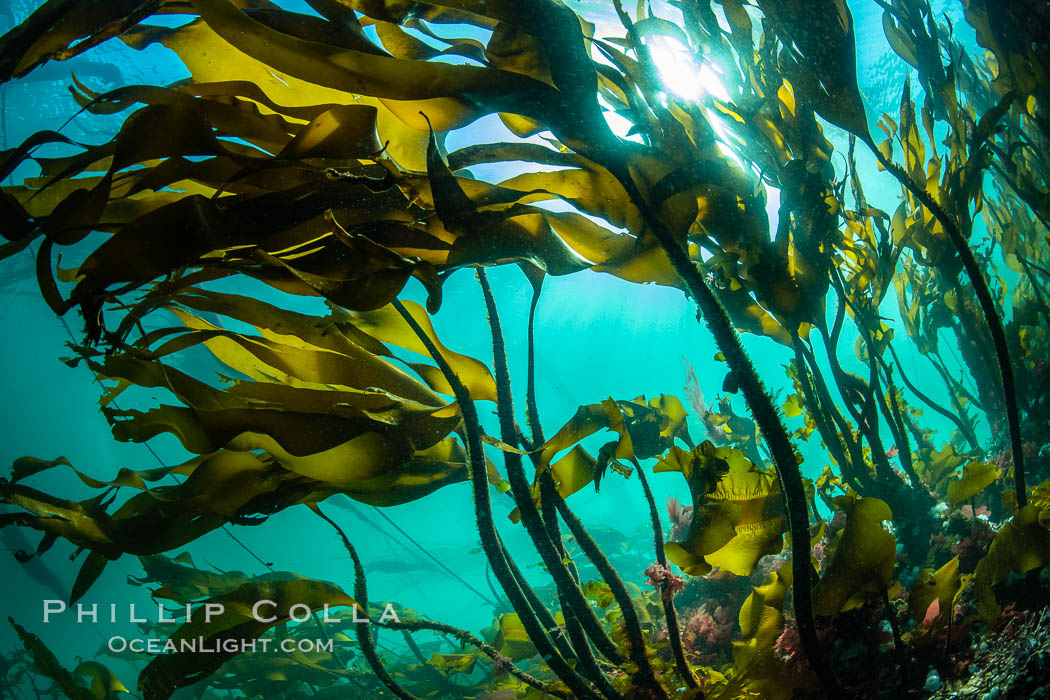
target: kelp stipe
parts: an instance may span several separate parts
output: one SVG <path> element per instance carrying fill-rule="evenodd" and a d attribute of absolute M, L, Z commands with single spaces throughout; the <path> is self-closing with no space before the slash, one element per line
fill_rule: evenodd
<path fill-rule="evenodd" d="M 650 219 L 650 224 L 672 264 L 696 301 L 702 317 L 715 338 L 718 346 L 725 355 L 731 374 L 743 393 L 752 413 L 771 449 L 784 496 L 793 542 L 808 543 L 810 538 L 808 506 L 796 455 L 776 409 L 749 359 L 723 306 L 704 281 L 695 264 L 688 259 L 680 245 L 658 221 Z M 811 568 L 809 557 L 796 554 L 793 558 L 793 599 L 800 632 L 806 654 L 827 690 L 833 693 L 838 686 L 833 672 L 823 659 L 813 619 L 809 586 Z"/>
<path fill-rule="evenodd" d="M 992 337 L 1001 378 L 1008 422 L 1013 466 L 1015 489 L 1018 496 L 1018 508 L 1027 505 L 1027 491 L 1024 469 L 1024 454 L 1017 401 L 1017 390 L 1003 323 L 980 268 L 966 240 L 955 223 L 933 199 L 921 188 L 916 185 L 902 168 L 889 160 L 869 138 L 866 143 L 881 165 L 889 171 L 918 199 L 928 208 L 943 226 L 958 254 L 973 286 L 984 318 Z M 1012 95 L 1004 99 L 997 111 L 1002 112 L 1004 105 L 1007 109 L 1014 99 Z"/>
<path fill-rule="evenodd" d="M 481 429 L 474 404 L 467 390 L 432 341 L 399 301 L 395 299 L 392 304 L 429 352 L 452 389 L 463 416 L 464 431 L 466 435 L 478 527 L 484 549 L 498 580 L 510 599 L 530 638 L 558 676 L 572 692 L 582 697 L 596 697 L 587 684 L 568 664 L 555 648 L 547 632 L 539 623 L 529 602 L 522 593 L 518 581 L 511 572 L 492 519 L 485 462 L 481 439 Z"/>
<path fill-rule="evenodd" d="M 615 697 L 620 694 L 613 688 L 596 663 L 590 648 L 591 643 L 612 663 L 624 662 L 612 640 L 600 624 L 596 615 L 585 599 L 575 577 L 571 575 L 563 556 L 549 536 L 550 530 L 543 521 L 532 497 L 532 491 L 525 475 L 521 455 L 505 449 L 503 455 L 512 492 L 523 524 L 556 582 L 565 612 L 572 615 L 574 627 L 578 625 L 586 632 L 588 638 L 578 637 L 574 640 L 574 652 L 581 657 L 583 669 L 606 697 Z M 477 269 L 476 274 L 483 293 L 492 339 L 497 396 L 497 408 L 502 440 L 513 448 L 517 448 L 518 432 L 514 418 L 510 380 L 504 340 L 496 305 L 484 269 Z M 656 693 L 653 697 L 660 697 L 664 694 L 653 673 L 640 635 L 631 639 L 632 660 L 639 666 L 638 685 Z"/>
<path fill-rule="evenodd" d="M 375 641 L 372 636 L 372 632 L 368 625 L 355 625 L 355 636 L 370 668 L 390 691 L 401 700 L 417 700 L 415 696 L 402 687 L 387 671 L 378 655 Z M 361 561 L 355 548 L 343 529 L 334 521 L 322 512 L 316 504 L 311 504 L 312 510 L 336 531 L 351 559 L 354 571 L 354 601 L 365 610 L 367 619 L 368 603 L 367 581 Z"/>
<path fill-rule="evenodd" d="M 293 624 L 290 606 L 367 602 L 366 569 L 343 528 L 332 520 L 353 564 L 353 597 L 331 584 L 277 571 L 260 576 L 200 569 L 183 549 L 220 525 L 263 525 L 274 513 L 344 495 L 372 507 L 395 506 L 468 481 L 496 617 L 492 628 L 478 634 L 401 609 L 400 622 L 364 610 L 376 628 L 403 633 L 404 655 L 380 652 L 358 627 L 359 657 L 324 653 L 282 677 L 282 657 L 158 655 L 140 672 L 140 687 L 154 700 L 192 683 L 277 695 L 477 696 L 786 698 L 830 691 L 879 699 L 939 682 L 964 683 L 963 664 L 1046 593 L 1031 571 L 1050 563 L 1050 482 L 1024 487 L 1047 476 L 1045 349 L 1050 347 L 1046 187 L 1050 166 L 1045 45 L 1009 5 L 966 0 L 964 11 L 987 55 L 975 60 L 923 0 L 880 1 L 885 38 L 924 87 L 921 109 L 905 79 L 898 114 L 878 121 L 890 141 L 875 145 L 859 85 L 853 16 L 844 2 L 682 1 L 662 10 L 540 1 L 308 2 L 316 15 L 227 0 L 97 3 L 51 0 L 0 41 L 0 79 L 21 76 L 116 37 L 135 50 L 161 43 L 181 57 L 193 78 L 167 86 L 131 86 L 100 93 L 75 80 L 73 98 L 93 116 L 135 109 L 109 143 L 82 147 L 58 132 L 41 132 L 0 155 L 0 174 L 36 158 L 43 176 L 1 190 L 5 258 L 35 243 L 41 296 L 57 314 L 78 308 L 88 327 L 69 364 L 89 367 L 106 385 L 102 408 L 118 440 L 141 442 L 170 432 L 192 456 L 169 469 L 120 472 L 109 480 L 74 471 L 96 497 L 72 502 L 30 485 L 74 466 L 64 460 L 17 460 L 0 496 L 19 512 L 0 514 L 0 525 L 42 531 L 41 552 L 60 538 L 86 550 L 73 595 L 90 592 L 109 561 L 139 555 L 147 585 L 188 609 L 262 594 L 280 602 L 273 625 L 224 616 L 216 625 L 181 625 L 173 637 L 301 638 L 327 625 Z M 690 439 L 685 407 L 671 395 L 585 404 L 547 438 L 537 397 L 537 308 L 544 279 L 588 269 L 683 290 L 693 299 L 727 369 L 721 397 L 691 401 L 709 440 Z M 518 264 L 533 288 L 527 323 L 526 432 L 515 424 L 507 348 L 485 267 Z M 433 327 L 448 277 L 474 268 L 489 319 L 467 324 L 491 340 L 492 363 L 460 354 Z M 605 536 L 572 507 L 574 492 L 618 476 L 639 480 L 627 501 L 645 523 L 636 560 L 619 567 L 630 538 Z M 77 696 L 88 677 L 115 691 L 120 683 L 97 661 L 66 672 L 40 638 L 15 626 L 37 669 Z M 516 521 L 545 566 L 533 576 L 499 537 L 491 488 L 514 497 Z M 899 207 L 867 194 L 854 138 L 863 140 L 902 187 Z M 443 152 L 444 135 L 490 114 L 508 130 L 504 140 Z M 684 476 L 692 504 L 669 501 L 670 542 L 653 493 L 667 472 Z M 129 386 L 171 393 L 149 410 L 121 410 L 113 399 Z M 230 382 L 208 383 L 178 363 L 193 351 L 207 352 Z M 759 355 L 764 341 L 787 349 L 786 383 Z M 485 434 L 478 416 L 485 400 L 496 406 L 499 437 Z M 290 295 L 325 300 L 326 312 L 290 311 Z M 228 291 L 240 277 L 270 288 L 253 298 Z M 666 73 L 681 69 L 704 89 L 688 96 Z M 989 243 L 968 245 L 978 210 L 988 223 Z M 518 170 L 499 183 L 471 172 L 490 165 Z M 878 678 L 863 662 L 876 653 L 896 656 Z M 424 631 L 456 642 L 430 658 Z M 190 13 L 186 23 L 135 24 L 171 12 Z M 407 300 L 409 280 L 419 281 L 427 306 Z M 43 159 L 48 144 L 68 145 L 73 155 Z M 804 480 L 795 445 L 817 462 Z M 593 457 L 583 442 L 602 432 L 609 438 Z M 596 8 L 616 17 L 596 27 L 584 16 Z M 959 342 L 959 362 L 943 351 L 944 335 Z M 166 473 L 186 476 L 179 486 L 157 485 Z M 750 411 L 741 415 L 730 396 L 739 392 Z M 1000 492 L 1012 464 L 1016 490 Z"/>
<path fill-rule="evenodd" d="M 687 687 L 695 689 L 699 687 L 696 678 L 685 657 L 677 611 L 674 605 L 674 592 L 671 581 L 664 577 L 660 590 L 666 628 L 677 672 Z M 637 459 L 632 459 L 633 463 L 649 507 L 654 539 L 656 562 L 665 572 L 670 571 L 664 547 L 664 537 L 657 506 L 642 466 Z"/>

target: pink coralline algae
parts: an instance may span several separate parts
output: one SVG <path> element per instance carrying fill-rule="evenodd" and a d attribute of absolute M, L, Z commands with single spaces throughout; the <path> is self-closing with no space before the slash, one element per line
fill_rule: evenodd
<path fill-rule="evenodd" d="M 981 557 L 987 552 L 996 534 L 984 519 L 971 518 L 974 523 L 969 533 L 950 546 L 951 553 L 960 557 L 960 565 L 964 571 L 973 571 Z"/>
<path fill-rule="evenodd" d="M 710 650 L 715 647 L 726 644 L 730 639 L 736 617 L 731 609 L 725 606 L 718 606 L 709 611 L 708 604 L 704 604 L 698 608 L 686 618 L 682 628 L 683 641 L 687 647 L 696 651 L 705 650 Z"/>
<path fill-rule="evenodd" d="M 785 668 L 792 674 L 797 674 L 808 668 L 808 660 L 804 651 L 798 629 L 794 620 L 785 620 L 784 630 L 776 641 L 774 647 L 775 651 L 785 663 Z M 829 627 L 818 631 L 818 637 L 823 645 L 831 642 L 834 629 Z"/>
<path fill-rule="evenodd" d="M 805 663 L 805 658 L 798 630 L 793 620 L 786 620 L 784 630 L 775 642 L 775 650 L 787 663 L 790 668 Z"/>
<path fill-rule="evenodd" d="M 985 516 L 986 518 L 990 516 L 990 510 L 985 506 L 979 506 L 975 512 L 972 505 L 968 504 L 961 506 L 960 510 L 965 517 L 970 518 Z"/>
<path fill-rule="evenodd" d="M 684 579 L 659 564 L 654 562 L 645 571 L 646 583 L 661 591 L 662 598 L 666 601 L 670 601 L 674 595 L 681 591 L 684 587 Z"/>
<path fill-rule="evenodd" d="M 1002 474 L 1013 466 L 1012 450 L 1008 447 L 999 452 L 1001 453 L 992 458 L 992 461 L 997 467 Z M 1022 447 L 1022 453 L 1026 462 L 1034 461 L 1038 459 L 1041 450 L 1041 446 L 1034 442 L 1029 441 L 1024 443 Z"/>

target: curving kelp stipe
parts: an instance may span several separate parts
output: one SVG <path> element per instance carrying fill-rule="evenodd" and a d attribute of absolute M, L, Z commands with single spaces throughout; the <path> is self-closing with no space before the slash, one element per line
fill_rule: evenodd
<path fill-rule="evenodd" d="M 0 11 L 0 289 L 5 342 L 0 532 L 5 544 L 0 696 L 25 699 L 438 698 L 442 699 L 1050 698 L 1050 9 L 1035 0 L 10 0 Z"/>

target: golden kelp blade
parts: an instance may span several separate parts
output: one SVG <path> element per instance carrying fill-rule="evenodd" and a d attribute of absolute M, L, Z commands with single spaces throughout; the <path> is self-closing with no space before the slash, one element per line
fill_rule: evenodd
<path fill-rule="evenodd" d="M 693 496 L 694 515 L 684 541 L 665 543 L 664 549 L 669 559 L 691 575 L 704 575 L 716 566 L 738 575 L 750 575 L 762 556 L 780 551 L 786 526 L 778 485 L 774 476 L 757 469 L 740 451 L 728 446 L 716 447 L 708 440 L 690 452 L 673 447 L 655 468 L 655 472 L 680 471 L 686 479 Z"/>

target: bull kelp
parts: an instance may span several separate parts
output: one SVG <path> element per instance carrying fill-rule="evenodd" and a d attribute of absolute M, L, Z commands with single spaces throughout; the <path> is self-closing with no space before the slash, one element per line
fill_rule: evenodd
<path fill-rule="evenodd" d="M 13 466 L 0 483 L 9 578 L 32 577 L 10 613 L 0 681 L 5 696 L 27 698 L 638 698 L 1039 697 L 1048 692 L 1050 566 L 1050 12 L 1032 0 L 675 0 L 624 5 L 620 0 L 52 0 L 11 4 L 0 46 L 4 142 L 0 157 L 4 291 L 22 321 L 6 320 L 8 386 L 39 362 L 56 374 L 7 397 L 17 410 L 4 433 Z M 76 381 L 96 404 L 76 412 Z"/>

